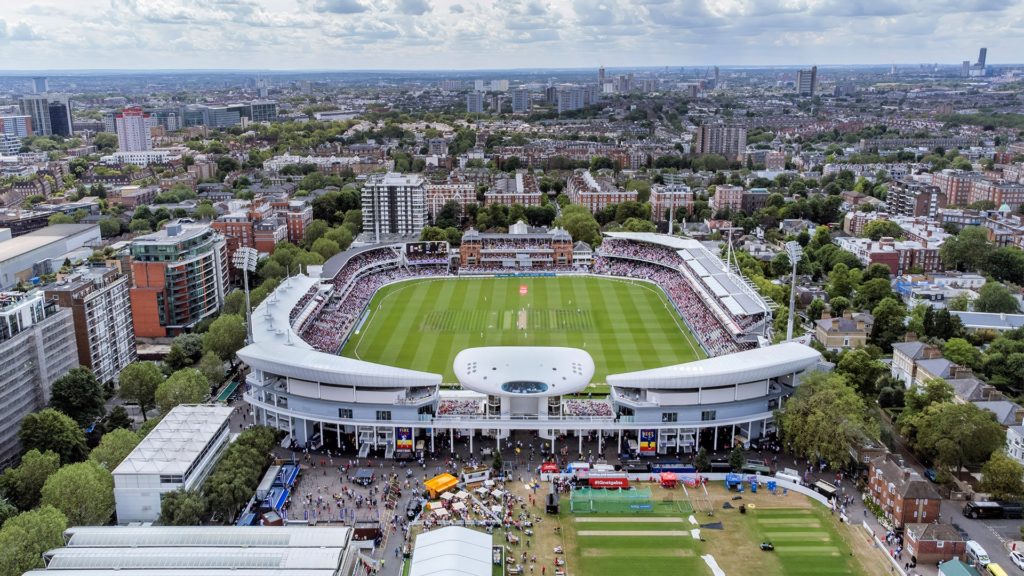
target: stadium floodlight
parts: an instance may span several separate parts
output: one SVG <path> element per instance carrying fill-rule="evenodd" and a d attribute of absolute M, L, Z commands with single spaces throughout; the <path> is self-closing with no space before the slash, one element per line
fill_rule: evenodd
<path fill-rule="evenodd" d="M 253 339 L 250 298 L 249 295 L 248 274 L 250 271 L 255 272 L 258 256 L 258 251 L 252 248 L 244 247 L 236 249 L 233 258 L 234 266 L 243 270 L 244 289 L 246 305 L 247 344 L 253 344 Z"/>
<path fill-rule="evenodd" d="M 789 313 L 787 333 L 787 340 L 792 339 L 793 335 L 795 299 L 795 290 L 797 265 L 803 254 L 802 246 L 797 241 L 791 241 L 786 243 L 786 251 L 792 265 L 791 286 L 791 292 L 789 306 Z"/>

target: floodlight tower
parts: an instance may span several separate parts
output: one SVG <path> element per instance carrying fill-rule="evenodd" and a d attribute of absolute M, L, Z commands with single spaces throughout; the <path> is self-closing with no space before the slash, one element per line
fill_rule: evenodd
<path fill-rule="evenodd" d="M 795 289 L 797 265 L 803 254 L 801 245 L 795 241 L 786 242 L 786 251 L 792 265 L 791 288 L 789 307 L 789 313 L 787 333 L 787 340 L 792 339 L 793 334 L 795 296 Z"/>
<path fill-rule="evenodd" d="M 247 344 L 251 344 L 254 342 L 253 337 L 250 300 L 249 294 L 248 275 L 250 271 L 255 272 L 258 256 L 258 251 L 253 248 L 243 247 L 236 250 L 233 256 L 233 261 L 236 267 L 243 270 L 244 289 L 246 304 Z"/>

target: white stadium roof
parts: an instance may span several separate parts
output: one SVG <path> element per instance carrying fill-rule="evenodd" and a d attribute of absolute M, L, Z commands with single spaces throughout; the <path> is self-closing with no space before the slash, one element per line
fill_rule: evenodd
<path fill-rule="evenodd" d="M 594 359 L 583 349 L 556 347 L 509 346 L 472 348 L 461 351 L 454 360 L 455 375 L 464 387 L 481 393 L 500 396 L 557 396 L 577 392 L 586 388 L 595 371 Z"/>
<path fill-rule="evenodd" d="M 416 386 L 439 385 L 443 379 L 440 375 L 392 367 L 320 352 L 312 349 L 265 342 L 257 342 L 238 351 L 237 356 L 252 368 L 288 377 L 334 385 L 394 388 Z"/>
<path fill-rule="evenodd" d="M 656 389 L 689 389 L 730 385 L 773 378 L 807 369 L 821 360 L 821 354 L 810 347 L 791 342 L 736 353 L 689 363 L 623 374 L 607 375 L 608 385 L 622 387 Z"/>
<path fill-rule="evenodd" d="M 48 571 L 56 569 L 105 569 L 110 573 L 122 569 L 162 570 L 167 569 L 219 569 L 223 570 L 244 569 L 295 569 L 299 570 L 320 569 L 339 569 L 344 551 L 344 547 L 311 549 L 267 548 L 240 548 L 234 549 L 212 548 L 190 548 L 186 550 L 177 547 L 155 548 L 62 548 L 43 554 Z"/>
<path fill-rule="evenodd" d="M 492 572 L 492 538 L 488 534 L 461 527 L 452 526 L 430 531 L 419 535 L 416 540 L 409 576 L 489 576 Z"/>
<path fill-rule="evenodd" d="M 85 526 L 70 528 L 64 533 L 68 548 L 96 548 L 119 547 L 139 548 L 150 547 L 224 547 L 263 548 L 278 547 L 307 548 L 336 547 L 346 545 L 351 537 L 351 529 L 340 527 L 280 526 L 250 526 L 225 528 L 217 526 L 207 527 L 201 526 L 176 527 L 172 526 Z"/>
<path fill-rule="evenodd" d="M 234 409 L 227 406 L 205 405 L 180 405 L 171 410 L 114 470 L 112 474 L 146 474 L 183 475 L 196 460 L 210 441 L 214 439 L 224 423 L 228 421 Z"/>

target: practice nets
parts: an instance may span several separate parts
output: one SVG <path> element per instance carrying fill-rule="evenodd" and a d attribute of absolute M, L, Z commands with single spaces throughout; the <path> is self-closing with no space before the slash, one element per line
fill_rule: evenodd
<path fill-rule="evenodd" d="M 582 488 L 573 491 L 570 498 L 570 509 L 572 513 L 653 513 L 652 493 L 650 488 L 610 489 L 599 489 Z"/>

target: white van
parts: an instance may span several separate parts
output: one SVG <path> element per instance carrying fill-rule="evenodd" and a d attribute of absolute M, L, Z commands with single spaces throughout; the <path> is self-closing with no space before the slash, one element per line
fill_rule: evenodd
<path fill-rule="evenodd" d="M 987 553 L 977 542 L 972 540 L 966 543 L 966 555 L 968 564 L 975 564 L 982 567 L 986 566 L 991 562 Z"/>
<path fill-rule="evenodd" d="M 775 477 L 781 480 L 792 482 L 798 485 L 803 485 L 801 477 L 799 473 L 793 470 L 787 468 L 781 471 L 777 471 L 775 474 Z"/>

